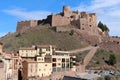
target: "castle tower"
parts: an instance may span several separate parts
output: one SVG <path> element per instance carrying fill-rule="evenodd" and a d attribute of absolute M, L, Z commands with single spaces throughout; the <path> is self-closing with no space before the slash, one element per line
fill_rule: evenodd
<path fill-rule="evenodd" d="M 2 54 L 2 49 L 3 43 L 0 42 L 0 54 Z"/>
<path fill-rule="evenodd" d="M 63 6 L 63 16 L 66 17 L 70 17 L 71 15 L 71 11 L 70 6 Z"/>

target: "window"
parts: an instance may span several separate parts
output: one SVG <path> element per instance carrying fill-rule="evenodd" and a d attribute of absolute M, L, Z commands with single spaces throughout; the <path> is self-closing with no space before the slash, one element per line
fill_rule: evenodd
<path fill-rule="evenodd" d="M 41 58 L 38 58 L 38 60 L 41 60 Z"/>
<path fill-rule="evenodd" d="M 56 58 L 52 58 L 54 59 L 51 61 L 56 62 Z"/>
<path fill-rule="evenodd" d="M 47 64 L 44 65 L 47 66 Z"/>
<path fill-rule="evenodd" d="M 65 68 L 65 63 L 62 63 L 62 68 Z"/>
<path fill-rule="evenodd" d="M 50 48 L 47 48 L 46 51 L 50 51 Z"/>
<path fill-rule="evenodd" d="M 56 63 L 53 63 L 52 66 L 55 67 L 56 67 Z"/>
<path fill-rule="evenodd" d="M 39 52 L 42 52 L 42 50 L 43 49 L 39 48 Z"/>
<path fill-rule="evenodd" d="M 66 62 L 69 62 L 69 59 L 66 59 Z"/>
<path fill-rule="evenodd" d="M 62 62 L 65 62 L 65 58 L 62 58 Z"/>
<path fill-rule="evenodd" d="M 68 64 L 67 62 L 66 67 L 69 68 L 69 63 Z"/>

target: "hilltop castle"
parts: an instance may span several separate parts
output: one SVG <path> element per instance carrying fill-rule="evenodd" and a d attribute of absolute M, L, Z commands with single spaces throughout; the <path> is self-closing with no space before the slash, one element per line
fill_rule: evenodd
<path fill-rule="evenodd" d="M 32 27 L 34 27 L 38 25 L 42 22 L 45 21 L 43 22 L 48 23 L 53 27 L 60 27 L 70 24 L 78 27 L 80 30 L 92 33 L 96 33 L 98 32 L 97 21 L 97 17 L 95 13 L 80 12 L 78 11 L 71 11 L 70 7 L 68 6 L 64 6 L 62 12 L 61 12 L 57 14 L 52 14 L 47 16 L 47 19 L 41 20 L 36 20 L 22 21 L 17 23 L 17 32 L 22 32 Z"/>

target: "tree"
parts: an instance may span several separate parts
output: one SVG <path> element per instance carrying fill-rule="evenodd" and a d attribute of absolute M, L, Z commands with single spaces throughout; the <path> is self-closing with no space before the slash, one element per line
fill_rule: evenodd
<path fill-rule="evenodd" d="M 105 76 L 105 80 L 110 80 L 112 79 L 108 76 Z"/>
<path fill-rule="evenodd" d="M 113 65 L 116 64 L 116 58 L 114 54 L 111 54 L 109 57 L 108 63 L 109 65 Z"/>
<path fill-rule="evenodd" d="M 72 31 L 68 34 L 72 36 L 74 34 L 74 30 L 70 30 Z"/>
<path fill-rule="evenodd" d="M 107 25 L 103 24 L 101 21 L 98 23 L 98 27 L 104 32 L 105 31 L 109 31 L 109 27 L 108 29 Z"/>

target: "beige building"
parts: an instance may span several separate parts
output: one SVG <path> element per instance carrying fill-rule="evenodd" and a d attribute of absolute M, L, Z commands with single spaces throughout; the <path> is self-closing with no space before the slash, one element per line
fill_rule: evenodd
<path fill-rule="evenodd" d="M 46 62 L 51 62 L 52 64 L 52 72 L 56 72 L 69 71 L 70 69 L 70 57 L 68 53 L 69 52 L 61 51 L 56 51 L 52 54 L 54 55 L 46 56 L 45 58 Z"/>
<path fill-rule="evenodd" d="M 52 71 L 52 63 L 44 63 L 33 61 L 23 61 L 23 80 L 29 80 L 34 79 L 38 77 L 43 77 L 51 75 Z"/>
<path fill-rule="evenodd" d="M 24 58 L 25 57 L 32 57 L 30 58 L 37 56 L 37 51 L 36 53 L 37 50 L 36 49 L 31 47 L 32 48 L 20 48 L 19 51 L 19 55 Z"/>
<path fill-rule="evenodd" d="M 55 46 L 49 45 L 36 45 L 38 46 L 33 46 L 29 48 L 20 48 L 19 51 L 19 55 L 23 58 L 33 58 L 39 55 L 39 56 L 52 55 L 53 51 L 55 50 Z"/>
<path fill-rule="evenodd" d="M 37 52 L 40 56 L 44 56 L 45 57 L 47 55 L 52 55 L 52 54 L 55 50 L 56 46 L 52 45 L 37 45 Z"/>
<path fill-rule="evenodd" d="M 51 72 L 59 72 L 70 71 L 72 67 L 71 66 L 72 62 L 73 63 L 70 56 L 68 52 L 64 51 L 55 51 L 55 48 L 57 47 L 50 45 L 38 45 L 40 46 L 35 46 L 31 48 L 22 48 L 19 50 L 19 54 L 22 58 L 23 60 L 22 66 L 23 64 L 23 72 L 22 70 L 23 76 L 23 80 L 32 79 L 30 78 L 42 77 L 49 76 L 53 73 Z M 74 69 L 71 70 L 75 71 L 75 66 Z"/>

